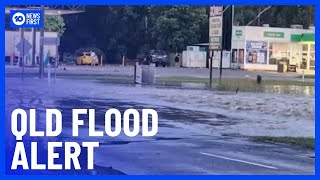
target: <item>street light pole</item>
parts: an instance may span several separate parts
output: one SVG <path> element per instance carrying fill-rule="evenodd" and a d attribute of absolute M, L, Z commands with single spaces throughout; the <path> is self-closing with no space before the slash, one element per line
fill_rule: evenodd
<path fill-rule="evenodd" d="M 44 27 L 43 27 L 41 28 L 40 29 L 40 50 L 39 57 L 40 55 L 39 74 L 39 78 L 42 78 L 44 73 L 44 46 L 43 42 L 44 34 Z M 45 17 L 45 14 L 44 5 L 41 5 L 41 9 L 44 17 Z"/>
<path fill-rule="evenodd" d="M 220 58 L 219 75 L 219 84 L 221 84 L 222 75 L 222 71 L 223 65 L 222 67 L 223 52 L 224 48 L 226 45 L 226 38 L 224 30 L 224 24 L 225 20 L 222 20 L 222 36 Z M 234 14 L 234 5 L 228 5 L 223 11 L 222 14 L 223 17 L 224 12 L 231 6 L 231 35 L 232 33 L 233 24 Z M 228 25 L 228 23 L 225 24 Z M 232 42 L 232 37 L 231 40 Z M 228 17 L 227 18 L 228 20 Z"/>
<path fill-rule="evenodd" d="M 24 73 L 25 57 L 25 48 L 24 33 L 24 28 L 20 28 L 20 37 L 22 44 L 22 50 L 20 52 L 20 60 L 19 64 L 21 64 L 22 70 L 21 77 L 23 82 L 24 78 Z"/>

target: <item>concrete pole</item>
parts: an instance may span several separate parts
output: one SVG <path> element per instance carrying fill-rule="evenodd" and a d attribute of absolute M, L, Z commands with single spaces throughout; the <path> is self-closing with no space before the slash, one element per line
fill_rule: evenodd
<path fill-rule="evenodd" d="M 21 68 L 22 66 L 23 52 L 24 51 L 20 50 L 19 61 L 18 59 L 19 62 L 18 63 Z M 20 42 L 23 42 L 24 34 L 24 29 L 22 28 L 19 29 L 20 33 Z"/>
<path fill-rule="evenodd" d="M 39 54 L 40 58 L 39 73 L 39 78 L 42 78 L 44 73 L 44 47 L 43 43 L 44 33 L 44 28 L 43 26 L 40 30 L 40 52 Z M 41 9 L 43 13 L 44 17 L 45 16 L 44 7 L 44 5 L 41 5 Z"/>
<path fill-rule="evenodd" d="M 209 54 L 210 58 L 209 66 L 210 70 L 210 81 L 209 84 L 210 82 L 209 86 L 211 90 L 212 86 L 212 70 L 213 56 L 213 51 L 210 51 L 210 56 Z"/>
<path fill-rule="evenodd" d="M 55 63 L 54 67 L 55 65 L 54 74 L 54 80 L 56 80 L 56 75 L 57 67 L 59 63 L 59 54 L 58 47 L 59 47 L 57 43 L 56 45 L 56 52 L 55 59 Z"/>
<path fill-rule="evenodd" d="M 24 37 L 24 28 L 20 28 L 20 39 L 22 43 L 23 41 L 22 46 L 22 48 L 20 52 L 20 59 L 19 63 L 22 68 L 22 72 L 21 75 L 23 81 L 24 79 L 24 55 L 25 57 L 24 50 L 25 52 L 24 48 L 25 50 Z"/>
<path fill-rule="evenodd" d="M 32 66 L 35 66 L 36 64 L 36 52 L 35 54 L 36 50 L 36 29 L 34 28 L 32 28 Z"/>

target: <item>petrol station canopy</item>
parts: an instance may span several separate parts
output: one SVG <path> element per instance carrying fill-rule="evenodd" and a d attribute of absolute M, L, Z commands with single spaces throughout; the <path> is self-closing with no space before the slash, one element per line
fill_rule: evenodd
<path fill-rule="evenodd" d="M 44 5 L 45 15 L 60 15 L 73 14 L 80 13 L 85 11 L 85 6 L 81 5 Z M 37 9 L 41 9 L 42 5 L 12 5 L 10 6 L 6 6 L 5 10 L 6 14 L 10 14 L 10 10 L 28 10 Z"/>

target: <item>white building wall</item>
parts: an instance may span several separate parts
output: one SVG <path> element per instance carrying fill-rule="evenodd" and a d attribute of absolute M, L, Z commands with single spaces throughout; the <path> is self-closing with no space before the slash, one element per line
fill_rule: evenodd
<path fill-rule="evenodd" d="M 267 27 L 245 26 L 235 26 L 233 27 L 232 38 L 232 49 L 243 49 L 245 50 L 244 55 L 244 64 L 239 64 L 239 65 L 242 69 L 253 70 L 265 70 L 276 71 L 277 69 L 277 65 L 271 64 L 269 64 L 269 49 L 268 47 L 267 58 L 267 64 L 250 64 L 246 63 L 246 42 L 249 41 L 260 41 L 267 42 L 269 47 L 270 42 L 271 43 L 287 43 L 287 44 L 291 43 L 291 34 L 314 33 L 314 30 L 310 29 L 299 29 L 283 28 Z M 283 33 L 283 37 L 265 37 L 264 34 L 265 31 L 272 32 L 276 32 Z M 236 35 L 236 31 L 242 31 L 242 36 Z"/>
<path fill-rule="evenodd" d="M 17 50 L 16 46 L 20 41 L 20 31 L 5 31 L 5 56 L 13 56 L 13 54 L 16 56 L 20 56 L 20 52 Z M 55 57 L 56 53 L 56 46 L 54 45 L 45 45 L 44 48 L 44 54 L 46 57 L 47 52 L 50 51 L 51 56 Z M 36 56 L 39 56 L 40 48 L 40 32 L 36 32 Z M 25 31 L 24 34 L 25 39 L 27 39 L 31 45 L 32 43 L 32 31 Z M 44 35 L 46 37 L 58 37 L 58 34 L 55 32 L 45 32 Z M 29 53 L 32 54 L 32 50 L 31 49 Z"/>
<path fill-rule="evenodd" d="M 245 29 L 245 38 L 246 40 L 257 41 L 261 41 L 285 43 L 289 43 L 291 39 L 291 34 L 290 29 L 280 28 L 267 27 L 263 27 L 247 26 Z M 283 38 L 271 37 L 264 37 L 264 33 L 265 31 L 274 32 L 282 32 L 284 33 L 284 37 Z"/>

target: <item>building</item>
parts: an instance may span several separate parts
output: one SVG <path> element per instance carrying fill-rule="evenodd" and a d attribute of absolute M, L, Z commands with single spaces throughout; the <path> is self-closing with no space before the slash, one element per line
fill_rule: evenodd
<path fill-rule="evenodd" d="M 5 61 L 8 63 L 13 62 L 16 64 L 20 58 L 20 53 L 17 48 L 17 44 L 21 41 L 21 35 L 19 31 L 5 31 Z M 55 45 L 45 45 L 44 48 L 44 56 L 46 57 L 49 51 L 50 57 L 56 57 L 57 49 L 58 47 Z M 39 64 L 40 44 L 40 32 L 36 32 L 36 37 L 35 54 L 36 64 Z M 25 65 L 31 65 L 32 57 L 32 50 L 30 50 L 25 57 Z M 24 37 L 32 46 L 32 31 L 25 31 L 24 33 Z M 56 32 L 45 32 L 43 37 L 58 37 L 58 33 Z"/>
<path fill-rule="evenodd" d="M 234 26 L 232 33 L 232 45 L 231 68 L 238 68 L 248 70 L 264 70 L 277 71 L 279 63 L 284 63 L 296 70 L 297 72 L 301 72 L 302 70 L 314 73 L 315 67 L 315 37 L 314 35 L 315 31 L 313 26 L 308 29 L 302 29 L 300 25 L 296 25 L 291 28 L 278 28 L 265 26 L 261 27 L 249 26 Z"/>

